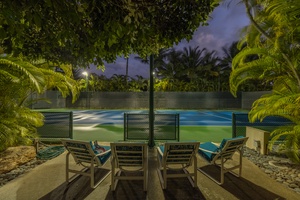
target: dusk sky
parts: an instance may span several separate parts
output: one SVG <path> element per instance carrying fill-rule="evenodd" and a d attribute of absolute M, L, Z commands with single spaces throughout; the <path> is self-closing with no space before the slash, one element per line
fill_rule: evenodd
<path fill-rule="evenodd" d="M 229 46 L 233 41 L 237 41 L 239 38 L 241 29 L 249 24 L 249 20 L 245 13 L 245 9 L 243 4 L 236 4 L 240 1 L 236 0 L 229 5 L 221 5 L 214 10 L 209 21 L 209 25 L 204 27 L 200 27 L 194 32 L 193 39 L 188 42 L 184 40 L 174 47 L 179 50 L 189 46 L 194 47 L 199 46 L 201 49 L 206 48 L 211 51 L 212 50 L 216 50 L 219 56 L 222 56 L 222 52 L 221 48 L 224 46 Z M 114 74 L 121 74 L 125 75 L 126 71 L 126 60 L 123 58 L 119 58 L 113 63 L 109 64 L 105 63 L 106 70 L 103 72 L 92 67 L 88 70 L 89 73 L 94 72 L 100 75 L 103 74 L 109 78 Z M 149 78 L 149 65 L 145 65 L 134 59 L 135 55 L 131 55 L 129 59 L 129 68 L 128 72 L 130 77 L 136 78 L 136 75 L 140 75 L 145 78 Z"/>

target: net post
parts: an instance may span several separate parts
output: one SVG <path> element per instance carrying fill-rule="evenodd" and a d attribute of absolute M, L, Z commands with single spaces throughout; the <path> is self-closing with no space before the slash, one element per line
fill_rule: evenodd
<path fill-rule="evenodd" d="M 70 117 L 69 124 L 69 135 L 72 140 L 73 138 L 73 112 L 72 111 L 68 114 L 70 114 L 69 119 Z"/>
<path fill-rule="evenodd" d="M 154 135 L 154 82 L 153 78 L 154 61 L 154 57 L 153 55 L 154 54 L 150 55 L 150 80 L 149 97 L 149 138 L 148 145 L 151 149 L 152 148 L 155 146 Z"/>
<path fill-rule="evenodd" d="M 236 137 L 236 117 L 235 113 L 232 113 L 232 136 L 233 138 Z"/>
<path fill-rule="evenodd" d="M 124 123 L 123 121 L 124 125 L 124 141 L 126 141 L 128 131 L 128 127 L 127 124 L 128 126 L 127 121 L 128 121 L 127 117 L 128 117 L 127 113 L 124 112 Z"/>

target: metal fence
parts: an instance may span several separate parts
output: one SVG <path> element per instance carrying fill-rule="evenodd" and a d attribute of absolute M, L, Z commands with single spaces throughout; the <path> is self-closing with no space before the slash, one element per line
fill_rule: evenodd
<path fill-rule="evenodd" d="M 262 122 L 258 121 L 251 123 L 248 118 L 248 113 L 232 113 L 232 135 L 233 137 L 240 136 L 245 136 L 246 134 L 246 126 L 248 126 L 252 127 L 271 132 L 276 128 L 280 126 L 282 126 L 292 124 L 292 122 L 287 119 L 277 116 L 270 116 L 265 118 Z"/>
<path fill-rule="evenodd" d="M 154 92 L 154 107 L 157 109 L 250 109 L 253 102 L 263 95 L 270 92 L 267 91 L 263 92 L 239 92 L 235 98 L 230 92 Z M 47 91 L 46 93 L 40 96 L 33 95 L 32 98 L 46 98 L 51 100 L 51 104 L 41 101 L 38 102 L 30 106 L 35 109 L 50 108 L 75 108 L 88 109 L 92 108 L 97 109 L 121 109 L 125 108 L 132 109 L 148 108 L 149 104 L 149 92 L 81 92 L 77 101 L 74 104 L 70 96 L 65 99 L 61 97 L 60 93 L 57 91 Z"/>
<path fill-rule="evenodd" d="M 126 113 L 124 113 L 124 140 L 148 140 L 149 138 L 149 114 Z M 154 140 L 175 140 L 179 141 L 179 114 L 155 114 L 154 117 Z"/>
<path fill-rule="evenodd" d="M 73 138 L 73 112 L 41 112 L 44 116 L 44 125 L 41 127 L 37 127 L 38 134 L 40 137 L 40 139 L 53 138 L 53 139 L 58 138 Z"/>

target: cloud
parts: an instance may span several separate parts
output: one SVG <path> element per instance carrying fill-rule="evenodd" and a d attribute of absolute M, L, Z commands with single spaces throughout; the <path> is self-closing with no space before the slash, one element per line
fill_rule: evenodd
<path fill-rule="evenodd" d="M 221 48 L 225 46 L 229 46 L 232 42 L 237 41 L 240 37 L 240 30 L 249 24 L 249 20 L 245 12 L 244 4 L 237 4 L 238 0 L 234 0 L 229 6 L 221 5 L 216 8 L 211 15 L 211 19 L 208 21 L 209 25 L 207 26 L 200 26 L 195 32 L 192 39 L 189 41 L 183 40 L 178 44 L 173 47 L 177 49 L 182 49 L 189 46 L 194 47 L 199 46 L 202 50 L 202 48 L 206 48 L 211 51 L 216 50 L 218 55 L 222 55 L 222 51 Z M 140 75 L 145 78 L 149 78 L 149 64 L 143 64 L 139 61 L 134 59 L 135 55 L 131 55 L 129 61 L 129 67 L 128 72 L 130 77 L 136 78 L 136 75 Z M 126 60 L 123 58 L 118 58 L 115 63 L 105 64 L 106 68 L 105 72 L 96 72 L 99 74 L 105 74 L 108 78 L 115 74 L 120 74 L 125 75 L 126 71 Z"/>
<path fill-rule="evenodd" d="M 221 49 L 221 48 L 226 42 L 227 41 L 223 39 L 225 38 L 221 38 L 211 33 L 200 32 L 195 38 L 194 44 L 199 44 L 200 47 L 204 47 L 211 51 L 213 50 L 217 50 Z"/>
<path fill-rule="evenodd" d="M 231 4 L 230 8 L 223 5 L 216 8 L 211 15 L 211 19 L 208 21 L 209 25 L 207 26 L 200 26 L 195 32 L 193 36 L 192 40 L 188 41 L 184 40 L 178 45 L 177 44 L 176 49 L 183 48 L 189 46 L 194 47 L 199 46 L 202 50 L 202 48 L 206 48 L 211 51 L 213 50 L 217 51 L 219 55 L 222 54 L 221 48 L 229 45 L 233 42 L 238 40 L 240 37 L 240 33 L 241 29 L 249 24 L 248 16 L 246 16 L 245 9 L 243 4 L 235 5 L 237 4 Z"/>
<path fill-rule="evenodd" d="M 91 64 L 89 72 L 92 73 L 96 73 L 100 75 L 104 75 L 109 78 L 115 74 L 120 75 L 125 75 L 126 73 L 126 60 L 124 57 L 120 57 L 113 63 L 105 63 L 105 71 L 103 72 L 95 67 L 96 66 L 92 65 Z M 128 75 L 133 78 L 138 78 L 135 76 L 139 75 L 143 76 L 145 78 L 149 78 L 149 64 L 144 64 L 134 58 L 134 57 L 138 55 L 132 55 L 129 57 L 128 68 Z"/>

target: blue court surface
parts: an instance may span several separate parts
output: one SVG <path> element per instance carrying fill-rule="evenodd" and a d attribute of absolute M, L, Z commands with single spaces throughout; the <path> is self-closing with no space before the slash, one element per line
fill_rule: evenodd
<path fill-rule="evenodd" d="M 180 126 L 232 126 L 232 113 L 244 113 L 241 111 L 230 111 L 200 110 L 202 111 L 196 110 L 158 110 L 154 113 L 163 114 L 179 114 L 180 118 Z M 73 122 L 74 126 L 81 125 L 81 126 L 85 124 L 88 125 L 122 125 L 124 122 L 124 113 L 138 113 L 143 114 L 143 113 L 147 114 L 149 112 L 146 110 L 83 110 L 79 111 L 73 111 Z"/>
<path fill-rule="evenodd" d="M 117 141 L 123 140 L 127 132 L 133 133 L 133 127 L 142 129 L 142 131 L 137 134 L 145 134 L 144 130 L 148 122 L 148 110 L 57 110 L 43 110 L 47 116 L 44 126 L 37 131 L 44 137 L 68 137 L 71 132 L 73 139 L 88 140 Z M 214 141 L 215 142 L 219 141 L 223 138 L 227 138 L 232 137 L 238 134 L 243 135 L 245 131 L 245 126 L 249 125 L 247 111 L 237 110 L 156 110 L 155 112 L 157 121 L 155 121 L 157 130 L 163 130 L 162 132 L 166 133 L 168 131 L 163 128 L 167 128 L 172 131 L 170 127 L 175 126 L 175 121 L 171 118 L 158 118 L 164 114 L 171 116 L 179 115 L 179 124 L 180 140 Z M 272 130 L 277 126 L 291 122 L 285 120 L 279 119 L 273 117 L 260 122 L 251 123 L 251 126 L 262 127 L 266 130 L 269 126 Z M 128 121 L 126 121 L 126 128 L 124 128 L 124 114 L 141 114 L 137 119 L 142 121 L 133 121 L 136 119 L 131 117 L 131 128 L 128 128 Z M 235 128 L 233 128 L 233 113 L 234 115 Z M 73 112 L 73 119 L 70 124 L 71 117 Z"/>
<path fill-rule="evenodd" d="M 202 141 L 211 141 L 216 142 L 221 141 L 222 138 L 228 138 L 232 136 L 232 114 L 235 113 L 247 113 L 246 112 L 234 110 L 230 111 L 218 110 L 156 110 L 155 114 L 179 114 L 180 140 L 185 141 L 191 140 Z M 73 121 L 72 131 L 74 139 L 83 140 L 119 141 L 124 140 L 124 113 L 148 114 L 148 110 L 69 110 L 65 113 L 73 112 Z M 44 129 L 42 131 L 44 136 L 52 137 L 54 133 L 58 135 L 57 138 L 62 134 L 70 134 L 67 130 L 68 126 L 69 115 L 57 115 L 54 110 L 48 110 L 43 112 L 49 112 L 48 119 Z M 169 126 L 175 123 L 167 120 L 165 121 L 159 121 L 159 124 Z M 51 112 L 55 112 L 52 115 Z"/>
<path fill-rule="evenodd" d="M 232 113 L 241 113 L 241 111 L 232 111 L 210 110 L 156 110 L 155 113 L 160 114 L 179 114 L 180 140 L 185 141 L 189 140 L 206 141 L 210 141 L 217 142 L 226 137 L 227 138 L 232 136 Z M 148 110 L 75 110 L 73 113 L 73 135 L 74 139 L 85 140 L 87 139 L 107 141 L 116 141 L 123 140 L 124 136 L 124 113 L 148 114 Z M 168 125 L 169 122 L 159 122 Z"/>

